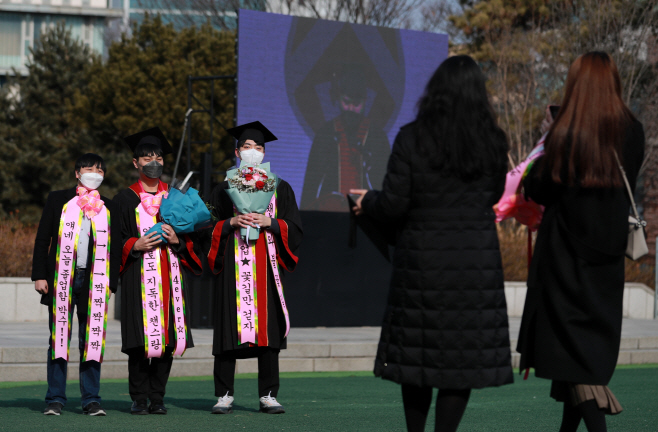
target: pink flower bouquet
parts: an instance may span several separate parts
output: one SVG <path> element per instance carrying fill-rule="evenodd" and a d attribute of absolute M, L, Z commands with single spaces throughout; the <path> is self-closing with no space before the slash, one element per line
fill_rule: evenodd
<path fill-rule="evenodd" d="M 507 174 L 505 190 L 499 202 L 493 207 L 496 214 L 496 222 L 500 222 L 509 218 L 514 218 L 522 224 L 527 226 L 532 231 L 537 230 L 542 219 L 544 208 L 538 204 L 530 200 L 526 200 L 520 190 L 523 180 L 530 170 L 535 160 L 544 153 L 544 146 L 545 134 L 527 158 Z"/>

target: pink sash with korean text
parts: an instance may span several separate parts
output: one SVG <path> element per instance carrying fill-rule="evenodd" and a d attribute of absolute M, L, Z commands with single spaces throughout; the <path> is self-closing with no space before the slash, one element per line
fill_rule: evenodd
<path fill-rule="evenodd" d="M 238 344 L 251 343 L 256 344 L 257 336 L 257 298 L 255 273 L 256 261 L 255 247 L 256 241 L 245 241 L 240 234 L 240 230 L 235 230 L 236 284 L 237 323 L 238 337 Z"/>
<path fill-rule="evenodd" d="M 143 320 L 144 324 L 145 350 L 146 358 L 160 357 L 164 354 L 166 324 L 164 320 L 164 304 L 162 288 L 162 270 L 160 260 L 160 248 L 156 248 L 143 254 L 141 272 Z M 174 355 L 183 355 L 187 346 L 187 325 L 185 315 L 185 304 L 183 294 L 183 281 L 178 258 L 169 247 L 165 246 L 167 250 L 173 311 L 173 322 L 175 326 L 176 340 Z M 156 216 L 149 215 L 141 202 L 136 209 L 137 224 L 139 228 L 140 237 L 150 230 L 157 222 Z"/>
<path fill-rule="evenodd" d="M 238 344 L 251 343 L 256 344 L 258 323 L 257 306 L 256 274 L 255 270 L 256 264 L 255 241 L 248 242 L 244 240 L 240 234 L 240 230 L 235 230 L 235 236 L 236 294 L 238 338 Z M 268 260 L 272 268 L 279 298 L 286 321 L 286 329 L 285 336 L 287 337 L 290 329 L 289 316 L 285 300 L 281 281 L 278 269 L 276 247 L 273 235 L 267 229 L 265 233 L 268 251 Z M 265 215 L 274 219 L 276 215 L 276 195 L 273 195 Z"/>
<path fill-rule="evenodd" d="M 62 358 L 68 361 L 71 329 L 71 299 L 73 280 L 77 257 L 77 249 L 83 213 L 77 202 L 80 197 L 76 196 L 63 206 L 58 236 L 55 279 L 54 286 L 52 337 L 52 359 Z M 92 219 L 91 227 L 94 240 L 90 281 L 88 313 L 83 361 L 95 361 L 102 362 L 106 329 L 107 301 L 109 285 L 109 225 L 110 214 L 104 206 Z"/>
<path fill-rule="evenodd" d="M 142 257 L 141 274 L 142 301 L 143 317 L 145 352 L 146 358 L 162 357 L 164 350 L 164 312 L 163 305 L 161 272 L 159 256 L 159 247 L 144 253 Z M 147 213 L 141 202 L 136 209 L 137 224 L 139 228 L 140 237 L 144 235 L 150 229 L 156 224 L 156 216 L 152 216 Z"/>
<path fill-rule="evenodd" d="M 89 291 L 89 298 L 87 320 L 87 330 L 83 361 L 95 360 L 101 363 L 104 355 L 107 320 L 107 312 L 109 296 L 110 244 L 110 214 L 105 205 L 100 212 L 90 220 L 94 240 Z"/>
<path fill-rule="evenodd" d="M 283 292 L 283 289 L 278 269 L 276 247 L 273 235 L 269 230 L 266 230 L 266 235 L 268 251 L 268 256 L 273 272 L 275 282 L 280 302 L 286 321 L 286 325 L 285 338 L 288 335 L 290 328 L 289 316 Z M 273 219 L 276 217 L 276 194 L 273 195 L 270 203 L 266 211 L 265 215 Z"/>
<path fill-rule="evenodd" d="M 173 307 L 174 311 L 174 321 L 176 337 L 176 346 L 173 355 L 183 355 L 187 346 L 187 328 L 185 310 L 185 304 L 183 294 L 183 282 L 180 270 L 179 260 L 168 246 L 167 249 L 170 267 L 170 283 Z"/>

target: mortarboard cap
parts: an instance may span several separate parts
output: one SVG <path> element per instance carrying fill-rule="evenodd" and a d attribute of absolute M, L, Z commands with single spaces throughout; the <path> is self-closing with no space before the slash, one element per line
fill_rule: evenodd
<path fill-rule="evenodd" d="M 359 64 L 343 64 L 341 69 L 337 76 L 337 84 L 339 93 L 355 99 L 365 99 L 367 96 L 367 90 L 368 86 L 365 71 L 363 65 Z"/>
<path fill-rule="evenodd" d="M 143 144 L 144 143 L 158 145 L 162 148 L 163 155 L 173 153 L 173 149 L 158 126 L 148 129 L 126 137 L 123 139 L 134 153 L 139 144 Z"/>
<path fill-rule="evenodd" d="M 277 140 L 277 137 L 258 121 L 248 123 L 226 130 L 227 132 L 233 136 L 238 141 L 250 139 L 256 142 L 264 144 L 264 143 Z"/>

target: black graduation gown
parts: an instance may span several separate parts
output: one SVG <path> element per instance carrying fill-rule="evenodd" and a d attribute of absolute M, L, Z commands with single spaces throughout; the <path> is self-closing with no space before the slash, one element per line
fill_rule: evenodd
<path fill-rule="evenodd" d="M 394 142 L 382 191 L 369 191 L 361 202 L 365 214 L 389 224 L 389 230 L 398 230 L 389 292 L 374 369 L 375 375 L 401 384 L 444 389 L 465 389 L 504 385 L 513 382 L 504 282 L 498 238 L 492 206 L 498 201 L 504 190 L 506 173 L 503 169 L 497 175 L 466 183 L 455 177 L 445 176 L 428 163 L 428 158 L 417 151 L 419 137 L 415 123 L 402 127 Z"/>
<path fill-rule="evenodd" d="M 66 203 L 76 196 L 76 188 L 67 189 L 49 193 L 40 221 L 35 241 L 31 280 L 48 280 L 48 293 L 41 296 L 41 304 L 52 307 L 54 287 L 54 276 L 56 268 L 56 247 L 51 247 L 57 245 L 60 221 L 63 207 Z M 110 289 L 113 294 L 117 289 L 121 259 L 121 220 L 118 206 L 105 197 L 101 196 L 110 215 Z M 88 249 L 86 269 L 91 268 L 91 263 L 93 247 L 93 233 L 91 233 Z M 88 303 L 89 290 L 84 290 L 81 300 L 83 305 Z M 91 272 L 87 272 L 85 279 L 85 286 L 88 286 Z M 86 317 L 87 309 L 79 311 Z"/>
<path fill-rule="evenodd" d="M 313 141 L 308 160 L 304 182 L 301 203 L 301 210 L 317 210 L 344 211 L 348 208 L 344 195 L 340 193 L 340 160 L 339 148 L 340 134 L 335 129 L 335 120 L 331 120 L 318 130 Z M 360 179 L 360 187 L 367 189 L 380 187 L 386 172 L 386 164 L 390 150 L 388 138 L 382 129 L 370 125 L 366 131 L 361 133 L 364 137 L 359 141 L 358 132 L 347 133 L 348 142 L 351 147 L 356 147 L 361 155 L 363 163 Z"/>
<path fill-rule="evenodd" d="M 627 241 L 630 200 L 625 188 L 605 189 L 570 187 L 554 183 L 548 171 L 540 175 L 541 158 L 537 160 L 524 182 L 525 194 L 534 201 L 545 206 L 545 212 L 539 229 L 528 279 L 528 287 L 517 348 L 521 355 L 521 369 L 534 368 L 538 377 L 581 384 L 607 385 L 615 369 L 619 351 L 623 310 L 624 272 L 624 253 Z M 642 125 L 638 121 L 628 129 L 623 152 L 623 163 L 630 185 L 634 188 L 644 153 L 644 135 Z"/>
<path fill-rule="evenodd" d="M 234 230 L 227 221 L 234 216 L 232 203 L 226 191 L 229 184 L 225 181 L 217 186 L 212 192 L 210 203 L 214 208 L 213 213 L 219 220 L 213 229 L 205 232 L 205 239 L 209 265 L 216 276 L 213 321 L 214 326 L 213 347 L 213 355 L 219 355 L 227 351 L 240 350 L 235 353 L 237 358 L 247 358 L 256 356 L 259 352 L 248 344 L 238 344 L 235 266 L 235 243 Z M 259 306 L 258 346 L 279 349 L 286 349 L 285 328 L 285 319 L 279 299 L 272 269 L 267 260 L 266 251 L 267 246 L 264 231 L 262 230 L 256 246 L 257 266 L 256 273 L 259 281 L 263 280 L 263 269 L 267 269 L 266 285 L 257 287 Z M 298 261 L 297 252 L 303 236 L 301 220 L 293 190 L 287 182 L 281 181 L 277 188 L 277 213 L 276 220 L 279 228 L 270 229 L 275 238 L 280 277 L 285 295 L 285 271 L 294 272 Z M 267 296 L 267 307 L 263 308 L 262 296 Z M 265 313 L 267 318 L 263 319 Z"/>
<path fill-rule="evenodd" d="M 144 337 L 141 283 L 141 261 L 143 253 L 136 252 L 132 250 L 134 244 L 139 237 L 135 211 L 141 201 L 137 193 L 133 189 L 135 185 L 121 191 L 113 199 L 119 208 L 121 213 L 123 240 L 121 276 L 121 316 L 122 352 L 127 353 L 129 349 L 144 347 Z M 173 252 L 177 255 L 182 266 L 197 275 L 201 274 L 202 270 L 200 250 L 194 250 L 195 246 L 187 235 L 179 235 L 180 244 L 172 246 Z M 168 347 L 175 347 L 176 339 L 174 325 L 168 325 Z M 188 339 L 187 348 L 194 347 L 189 315 L 190 307 L 185 308 L 188 325 Z M 183 293 L 186 303 L 188 298 L 187 294 L 189 279 L 187 272 L 181 271 L 183 279 Z M 169 305 L 169 324 L 173 319 L 173 312 L 171 299 Z"/>

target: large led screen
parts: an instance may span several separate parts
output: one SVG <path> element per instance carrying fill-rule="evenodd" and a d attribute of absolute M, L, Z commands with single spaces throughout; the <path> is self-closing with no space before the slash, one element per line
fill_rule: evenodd
<path fill-rule="evenodd" d="M 291 184 L 301 210 L 334 211 L 348 211 L 344 195 L 350 188 L 380 189 L 382 183 L 391 146 L 400 127 L 414 119 L 416 104 L 433 72 L 448 55 L 448 39 L 446 35 L 288 16 L 254 11 L 240 10 L 238 27 L 238 95 L 237 118 L 238 124 L 259 120 L 277 136 L 279 140 L 266 145 L 266 161 L 271 162 L 272 170 Z"/>

